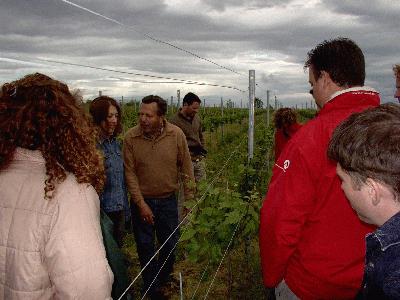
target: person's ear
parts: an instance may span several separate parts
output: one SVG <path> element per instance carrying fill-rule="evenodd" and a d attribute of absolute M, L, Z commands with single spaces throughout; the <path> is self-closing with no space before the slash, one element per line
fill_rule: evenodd
<path fill-rule="evenodd" d="M 367 178 L 365 183 L 366 185 L 367 190 L 369 198 L 372 202 L 373 205 L 376 206 L 380 203 L 380 185 L 377 181 L 373 180 L 375 179 Z"/>
<path fill-rule="evenodd" d="M 332 80 L 329 74 L 325 71 L 321 71 L 320 75 L 321 79 L 322 81 L 323 79 L 323 86 L 326 87 L 332 82 Z"/>

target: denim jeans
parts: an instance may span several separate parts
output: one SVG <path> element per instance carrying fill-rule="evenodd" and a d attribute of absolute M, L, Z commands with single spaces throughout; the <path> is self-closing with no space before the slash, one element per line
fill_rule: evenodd
<path fill-rule="evenodd" d="M 155 236 L 157 239 L 159 248 L 164 243 L 172 233 L 178 225 L 178 219 L 177 200 L 174 194 L 166 198 L 145 198 L 145 202 L 150 206 L 154 216 L 154 226 L 143 221 L 136 205 L 132 205 L 133 227 L 140 263 L 142 268 L 145 266 L 157 250 Z M 144 292 L 150 287 L 148 294 L 151 298 L 159 286 L 167 282 L 172 272 L 175 259 L 174 251 L 172 251 L 178 241 L 179 235 L 179 230 L 177 230 L 159 252 L 158 257 L 154 258 L 142 273 L 144 284 Z M 155 279 L 154 284 L 151 283 Z"/>

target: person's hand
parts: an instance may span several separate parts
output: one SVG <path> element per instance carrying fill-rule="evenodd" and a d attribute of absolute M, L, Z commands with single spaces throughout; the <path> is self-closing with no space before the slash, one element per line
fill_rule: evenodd
<path fill-rule="evenodd" d="M 139 206 L 139 208 L 140 216 L 142 221 L 151 225 L 154 225 L 154 216 L 149 206 L 143 201 Z"/>

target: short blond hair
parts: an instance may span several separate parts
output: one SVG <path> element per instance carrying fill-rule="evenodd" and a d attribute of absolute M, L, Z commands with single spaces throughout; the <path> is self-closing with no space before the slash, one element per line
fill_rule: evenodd
<path fill-rule="evenodd" d="M 395 64 L 393 67 L 393 69 L 394 73 L 397 78 L 400 78 L 400 64 Z"/>

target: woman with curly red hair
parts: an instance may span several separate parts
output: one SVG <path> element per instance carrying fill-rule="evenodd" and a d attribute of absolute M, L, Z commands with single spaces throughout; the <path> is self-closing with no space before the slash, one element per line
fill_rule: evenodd
<path fill-rule="evenodd" d="M 281 108 L 276 111 L 274 115 L 275 135 L 275 144 L 274 148 L 275 152 L 275 161 L 276 161 L 284 148 L 286 144 L 293 135 L 300 129 L 302 125 L 298 123 L 295 111 L 289 108 Z"/>
<path fill-rule="evenodd" d="M 45 75 L 36 73 L 2 86 L 0 94 L 0 267 L 0 294 L 7 299 L 25 298 L 36 299 L 70 298 L 77 299 L 106 299 L 110 297 L 113 277 L 106 258 L 100 226 L 99 213 L 99 200 L 96 191 L 101 191 L 104 184 L 104 169 L 101 158 L 96 149 L 93 130 L 74 96 L 70 92 L 66 85 Z"/>

